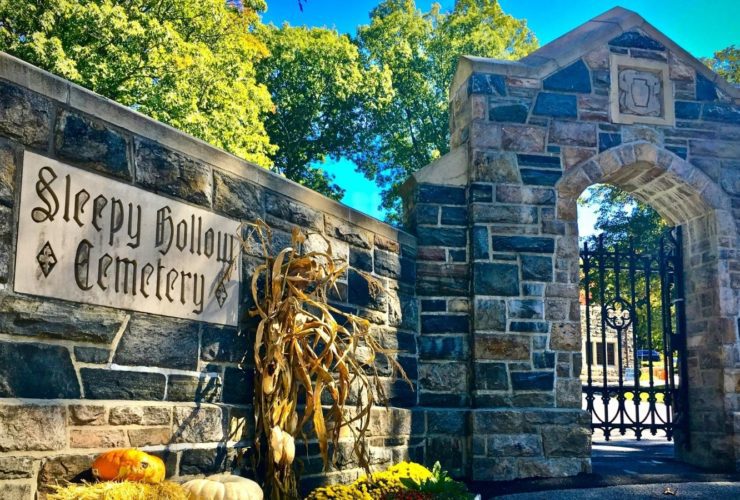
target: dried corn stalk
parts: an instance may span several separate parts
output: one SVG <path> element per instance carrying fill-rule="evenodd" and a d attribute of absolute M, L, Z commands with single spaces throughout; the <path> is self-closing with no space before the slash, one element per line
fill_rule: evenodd
<path fill-rule="evenodd" d="M 248 236 L 243 242 L 245 248 L 253 248 L 255 241 L 261 246 L 266 261 L 255 270 L 251 283 L 251 291 L 256 307 L 249 313 L 260 318 L 254 345 L 255 380 L 256 446 L 258 452 L 265 445 L 266 488 L 272 498 L 298 497 L 294 463 L 296 437 L 317 439 L 325 468 L 335 461 L 328 450 L 337 450 L 340 437 L 350 435 L 353 441 L 353 451 L 360 465 L 369 472 L 369 460 L 365 437 L 370 421 L 370 411 L 377 398 L 384 402 L 385 395 L 375 367 L 376 353 L 385 354 L 394 370 L 411 384 L 390 350 L 384 349 L 370 333 L 368 321 L 335 308 L 328 304 L 328 297 L 348 265 L 333 255 L 330 241 L 325 238 L 327 250 L 320 252 L 299 253 L 306 236 L 296 230 L 292 233 L 292 246 L 282 250 L 276 255 L 271 254 L 271 230 L 262 220 L 248 225 Z M 383 291 L 380 281 L 364 274 L 375 294 Z M 351 391 L 359 397 L 353 408 L 344 408 Z"/>

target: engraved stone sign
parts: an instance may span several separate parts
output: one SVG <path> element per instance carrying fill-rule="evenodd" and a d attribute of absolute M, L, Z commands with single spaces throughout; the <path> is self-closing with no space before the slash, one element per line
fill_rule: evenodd
<path fill-rule="evenodd" d="M 665 62 L 633 58 L 623 55 L 611 54 L 610 61 L 610 77 L 611 81 L 610 96 L 610 104 L 611 118 L 613 122 L 626 124 L 639 123 L 667 125 L 672 125 L 674 121 L 674 108 L 668 73 L 668 66 Z"/>
<path fill-rule="evenodd" d="M 17 292 L 220 324 L 236 325 L 238 318 L 240 245 L 237 238 L 238 222 L 181 202 L 175 201 L 105 177 L 78 169 L 26 150 L 24 157 L 18 227 L 14 288 Z"/>
<path fill-rule="evenodd" d="M 631 69 L 622 69 L 619 73 L 619 104 L 621 113 L 629 113 L 644 116 L 662 116 L 662 106 L 661 99 L 662 85 L 659 76 L 650 72 Z"/>

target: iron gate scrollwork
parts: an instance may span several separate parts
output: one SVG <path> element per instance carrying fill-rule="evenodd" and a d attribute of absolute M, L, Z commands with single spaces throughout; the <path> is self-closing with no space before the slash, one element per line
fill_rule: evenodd
<path fill-rule="evenodd" d="M 631 241 L 627 244 L 607 244 L 604 235 L 585 241 L 580 252 L 582 293 L 581 299 L 585 357 L 582 377 L 586 409 L 592 414 L 592 428 L 602 430 L 607 441 L 614 431 L 624 435 L 631 430 L 639 440 L 646 431 L 654 435 L 662 430 L 670 441 L 676 430 L 687 426 L 687 380 L 684 297 L 682 263 L 682 236 L 680 227 L 663 234 L 655 248 L 639 248 Z"/>

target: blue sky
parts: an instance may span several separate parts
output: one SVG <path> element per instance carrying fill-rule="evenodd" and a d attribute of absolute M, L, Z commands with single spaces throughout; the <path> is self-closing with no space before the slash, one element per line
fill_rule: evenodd
<path fill-rule="evenodd" d="M 740 42 L 740 0 L 641 0 L 604 1 L 596 0 L 500 0 L 505 12 L 527 20 L 528 24 L 543 45 L 607 10 L 618 5 L 637 12 L 654 26 L 695 56 L 700 57 L 711 56 L 713 52 Z M 323 26 L 332 27 L 341 32 L 354 34 L 357 25 L 369 23 L 369 12 L 381 0 L 304 0 L 303 13 L 298 9 L 298 0 L 268 0 L 268 10 L 263 17 L 263 21 L 278 24 L 288 21 L 291 25 Z M 344 160 L 337 162 L 327 162 L 324 166 L 325 170 L 336 175 L 337 182 L 347 190 L 343 203 L 382 220 L 383 214 L 378 208 L 380 197 L 376 186 L 355 171 L 352 163 Z M 581 232 L 593 223 L 593 216 L 579 209 Z M 433 2 L 429 0 L 417 0 L 416 5 L 425 12 Z M 454 6 L 454 0 L 439 0 L 444 11 Z"/>

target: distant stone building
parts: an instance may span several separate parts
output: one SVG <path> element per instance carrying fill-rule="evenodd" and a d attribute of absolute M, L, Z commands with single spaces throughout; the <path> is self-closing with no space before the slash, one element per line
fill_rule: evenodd
<path fill-rule="evenodd" d="M 601 306 L 593 305 L 587 308 L 583 300 L 581 300 L 581 321 L 583 365 L 580 377 L 583 382 L 588 381 L 589 365 L 590 364 L 592 380 L 599 381 L 603 380 L 604 369 L 606 368 L 607 382 L 611 384 L 618 382 L 620 361 L 622 366 L 623 380 L 632 379 L 634 375 L 634 340 L 632 324 L 621 332 L 622 337 L 620 345 L 617 330 L 602 321 L 602 315 Z M 590 342 L 588 341 L 587 328 L 590 328 Z"/>

